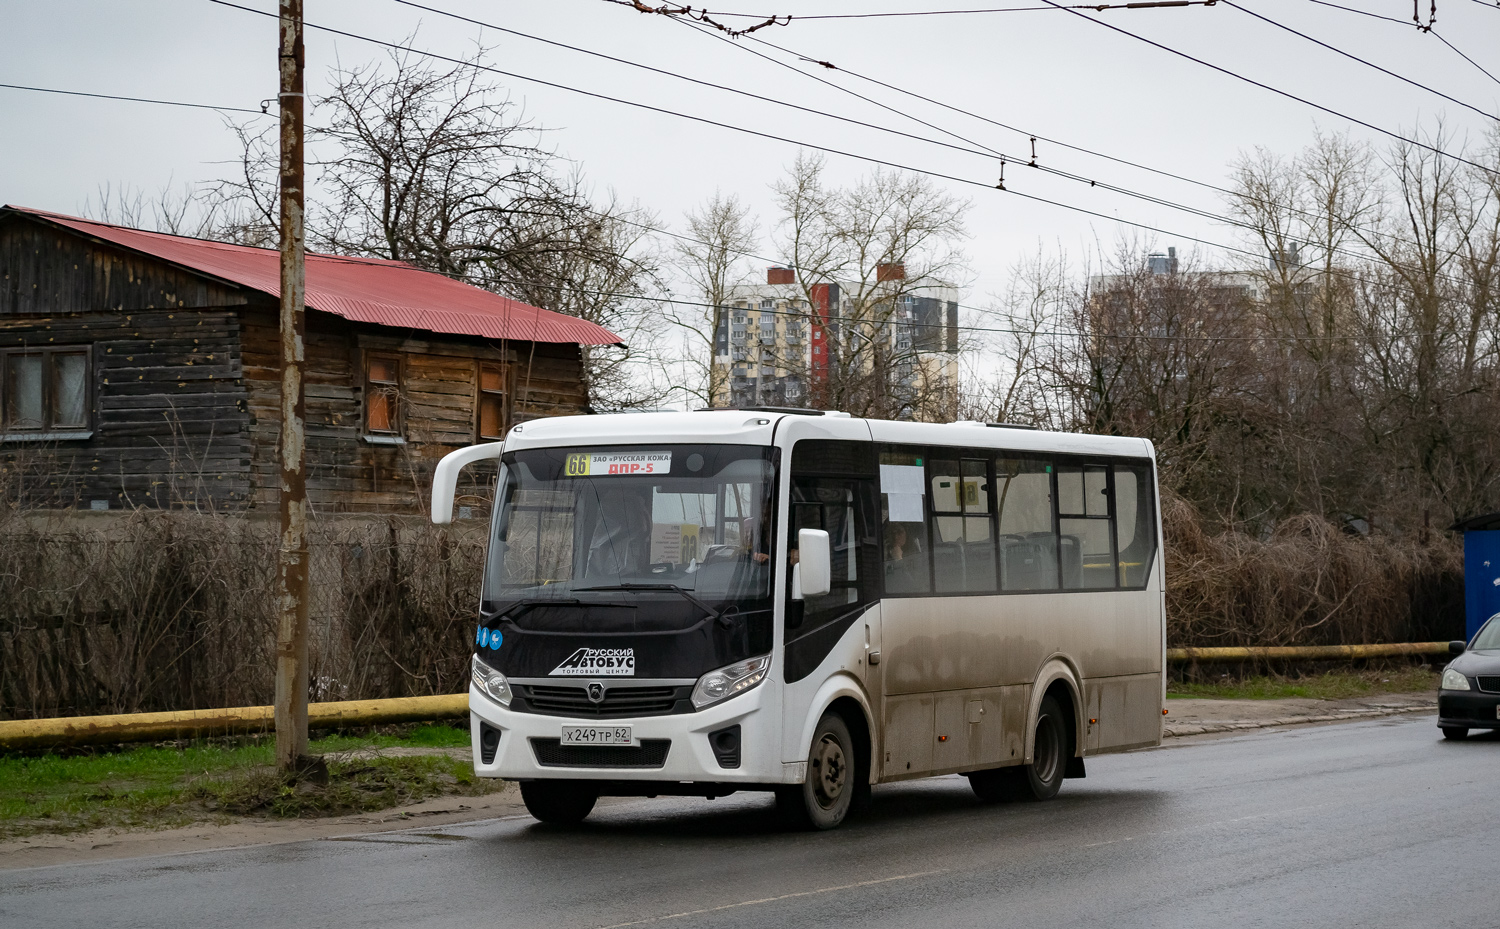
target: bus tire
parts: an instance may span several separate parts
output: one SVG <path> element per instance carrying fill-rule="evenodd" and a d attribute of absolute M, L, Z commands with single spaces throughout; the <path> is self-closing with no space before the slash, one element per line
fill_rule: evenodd
<path fill-rule="evenodd" d="M 598 793 L 585 782 L 548 780 L 521 781 L 520 789 L 523 801 L 529 813 L 540 822 L 557 825 L 575 825 L 583 821 L 592 810 L 598 799 Z"/>
<path fill-rule="evenodd" d="M 1020 769 L 1024 774 L 1024 788 L 1021 792 L 1021 799 L 1040 801 L 1050 800 L 1058 793 L 1065 775 L 1068 760 L 1074 753 L 1073 728 L 1057 700 L 1049 695 L 1043 698 L 1039 709 L 1033 746 L 1033 761 Z"/>
<path fill-rule="evenodd" d="M 970 785 L 977 798 L 983 803 L 999 803 L 1017 799 L 1026 785 L 1026 773 L 1020 765 L 971 772 L 967 774 Z"/>
<path fill-rule="evenodd" d="M 859 787 L 854 741 L 841 716 L 830 713 L 822 717 L 815 731 L 809 751 L 806 775 L 802 785 L 788 785 L 776 791 L 777 807 L 792 827 L 822 830 L 832 829 L 840 825 L 849 813 Z"/>

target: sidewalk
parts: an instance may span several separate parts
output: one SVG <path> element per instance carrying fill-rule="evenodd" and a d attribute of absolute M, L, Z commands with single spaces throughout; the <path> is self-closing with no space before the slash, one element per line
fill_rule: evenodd
<path fill-rule="evenodd" d="M 1409 694 L 1389 694 L 1340 700 L 1299 699 L 1248 700 L 1191 698 L 1167 699 L 1164 737 L 1171 738 L 1289 725 L 1336 722 L 1409 713 L 1436 712 L 1436 693 Z"/>

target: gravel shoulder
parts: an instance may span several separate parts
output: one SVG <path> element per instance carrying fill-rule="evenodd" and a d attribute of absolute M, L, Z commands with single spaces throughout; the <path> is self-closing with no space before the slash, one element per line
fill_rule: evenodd
<path fill-rule="evenodd" d="M 283 820 L 236 818 L 172 829 L 131 831 L 110 829 L 64 835 L 40 835 L 0 842 L 0 870 L 54 866 L 116 859 L 179 854 L 227 848 L 326 839 L 352 839 L 373 834 L 430 829 L 473 821 L 527 816 L 517 790 L 512 786 L 500 792 L 481 797 L 443 797 L 371 813 L 317 819 Z M 1172 740 L 1272 727 L 1334 723 L 1409 713 L 1436 712 L 1436 694 L 1387 694 L 1340 700 L 1294 698 L 1261 700 L 1237 699 L 1175 698 L 1168 700 L 1164 736 Z M 378 755 L 440 754 L 468 758 L 468 749 L 404 749 L 378 749 Z M 347 752 L 350 759 L 374 753 Z"/>

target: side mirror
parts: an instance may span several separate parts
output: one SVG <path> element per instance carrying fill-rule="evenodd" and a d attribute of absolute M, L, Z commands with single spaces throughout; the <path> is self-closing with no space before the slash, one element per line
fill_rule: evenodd
<path fill-rule="evenodd" d="M 831 556 L 829 535 L 825 530 L 801 529 L 798 536 L 799 559 L 793 570 L 793 596 L 797 599 L 822 596 L 831 591 Z"/>
<path fill-rule="evenodd" d="M 503 450 L 503 442 L 494 442 L 474 445 L 451 452 L 440 460 L 434 472 L 431 500 L 431 519 L 434 524 L 445 525 L 452 523 L 454 500 L 458 475 L 464 467 L 477 461 L 499 458 Z"/>
<path fill-rule="evenodd" d="M 1464 653 L 1466 650 L 1466 642 L 1462 640 L 1449 641 L 1449 650 L 1451 654 L 1458 655 Z"/>

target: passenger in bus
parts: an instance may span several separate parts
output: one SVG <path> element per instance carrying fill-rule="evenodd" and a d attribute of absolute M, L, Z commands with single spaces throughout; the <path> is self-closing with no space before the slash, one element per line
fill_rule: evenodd
<path fill-rule="evenodd" d="M 903 559 L 908 541 L 907 533 L 905 527 L 898 523 L 886 523 L 885 537 L 887 541 L 887 562 L 897 562 Z"/>
<path fill-rule="evenodd" d="M 887 590 L 898 593 L 913 592 L 926 589 L 926 560 L 920 556 L 922 552 L 920 542 L 912 538 L 905 524 L 886 521 L 883 536 L 886 542 L 885 569 Z"/>

